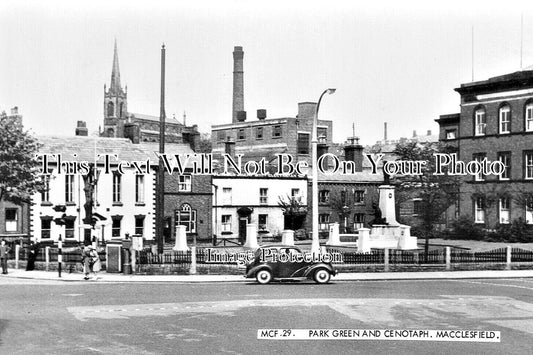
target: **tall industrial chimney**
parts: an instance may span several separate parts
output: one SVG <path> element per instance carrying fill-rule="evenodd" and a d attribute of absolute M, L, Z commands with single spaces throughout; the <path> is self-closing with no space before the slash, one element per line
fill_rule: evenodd
<path fill-rule="evenodd" d="M 387 122 L 384 122 L 384 141 L 387 141 Z"/>
<path fill-rule="evenodd" d="M 233 104 L 232 119 L 232 123 L 238 122 L 238 112 L 244 111 L 244 95 L 243 72 L 243 59 L 244 53 L 241 46 L 235 46 L 233 54 L 234 61 L 233 82 Z"/>

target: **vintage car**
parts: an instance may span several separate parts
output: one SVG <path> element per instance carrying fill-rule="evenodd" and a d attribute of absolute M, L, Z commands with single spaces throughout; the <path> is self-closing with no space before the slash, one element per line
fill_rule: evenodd
<path fill-rule="evenodd" d="M 336 275 L 337 271 L 332 267 L 331 263 L 313 259 L 311 253 L 305 253 L 296 246 L 282 245 L 271 245 L 261 247 L 256 251 L 254 259 L 246 266 L 245 278 L 255 278 L 259 284 L 266 284 L 275 279 L 311 279 L 320 284 L 328 283 L 332 276 Z"/>

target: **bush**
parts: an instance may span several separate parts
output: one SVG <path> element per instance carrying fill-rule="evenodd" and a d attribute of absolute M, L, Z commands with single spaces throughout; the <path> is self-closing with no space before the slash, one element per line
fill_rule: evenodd
<path fill-rule="evenodd" d="M 528 224 L 521 218 L 513 220 L 511 224 L 500 224 L 496 229 L 494 237 L 496 241 L 507 242 L 531 242 L 533 239 L 533 226 Z"/>
<path fill-rule="evenodd" d="M 460 216 L 457 220 L 453 222 L 452 227 L 449 231 L 445 233 L 447 239 L 464 240 L 484 240 L 485 236 L 484 230 L 478 225 L 474 224 L 472 217 L 468 216 Z"/>

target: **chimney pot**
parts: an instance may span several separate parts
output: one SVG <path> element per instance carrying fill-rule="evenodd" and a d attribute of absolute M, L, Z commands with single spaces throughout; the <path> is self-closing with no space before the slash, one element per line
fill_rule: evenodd
<path fill-rule="evenodd" d="M 246 111 L 238 111 L 237 114 L 237 121 L 240 122 L 244 122 L 246 119 Z"/>
<path fill-rule="evenodd" d="M 75 130 L 75 135 L 78 136 L 88 136 L 88 130 L 86 127 L 86 122 L 84 121 L 77 121 L 77 126 Z"/>
<path fill-rule="evenodd" d="M 413 130 L 413 136 L 411 137 L 415 138 L 417 135 L 416 130 Z"/>
<path fill-rule="evenodd" d="M 427 130 L 427 134 L 429 137 L 432 133 L 432 131 L 431 130 Z"/>
<path fill-rule="evenodd" d="M 257 112 L 257 118 L 260 120 L 264 120 L 267 116 L 267 114 L 266 109 L 258 109 Z"/>
<path fill-rule="evenodd" d="M 18 106 L 16 106 L 12 108 L 11 111 L 11 115 L 18 115 Z"/>

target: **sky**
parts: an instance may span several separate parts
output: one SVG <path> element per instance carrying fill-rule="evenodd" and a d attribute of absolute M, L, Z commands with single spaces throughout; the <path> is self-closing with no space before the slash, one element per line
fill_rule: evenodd
<path fill-rule="evenodd" d="M 299 102 L 316 102 L 325 88 L 337 88 L 336 93 L 323 98 L 318 118 L 333 120 L 333 141 L 341 143 L 352 134 L 352 126 L 365 146 L 383 138 L 383 123 L 388 122 L 388 139 L 412 136 L 414 129 L 420 134 L 439 131 L 435 121 L 440 115 L 459 112 L 459 95 L 453 90 L 461 84 L 521 70 L 533 64 L 533 3 L 525 1 L 400 1 L 259 1 L 244 0 L 154 1 L 95 1 L 87 2 L 6 0 L 0 3 L 0 111 L 18 105 L 25 127 L 39 135 L 74 135 L 77 120 L 86 121 L 90 132 L 96 132 L 103 123 L 104 84 L 110 83 L 114 41 L 117 40 L 122 84 L 128 86 L 128 111 L 158 116 L 160 97 L 160 47 L 166 45 L 166 113 L 181 121 L 185 111 L 188 125 L 197 124 L 201 132 L 209 133 L 211 125 L 231 123 L 232 97 L 233 46 L 242 46 L 244 51 L 244 101 L 249 120 L 256 119 L 256 109 L 266 109 L 268 118 L 295 117 Z"/>

